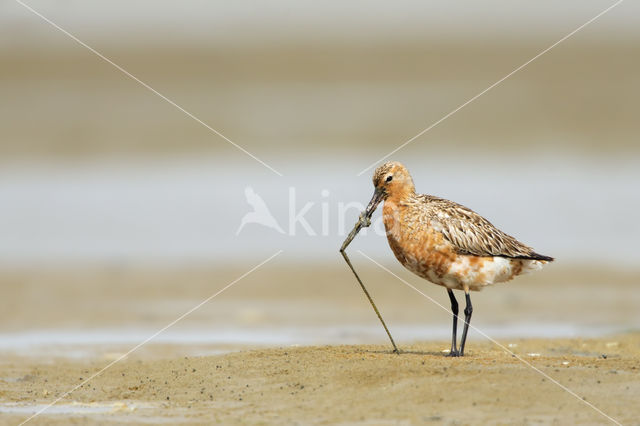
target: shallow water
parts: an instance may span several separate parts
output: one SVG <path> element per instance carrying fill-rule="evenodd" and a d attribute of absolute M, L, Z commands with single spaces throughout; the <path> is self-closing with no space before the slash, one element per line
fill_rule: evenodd
<path fill-rule="evenodd" d="M 249 168 L 211 158 L 187 158 L 167 162 L 129 163 L 125 161 L 107 161 L 79 164 L 15 164 L 0 168 L 0 262 L 9 265 L 58 262 L 115 261 L 129 262 L 152 261 L 171 262 L 244 260 L 264 258 L 282 248 L 287 257 L 307 261 L 337 260 L 337 249 L 371 195 L 370 171 L 358 177 L 356 173 L 367 165 L 359 158 L 339 162 L 318 158 L 304 168 L 302 159 L 289 161 L 281 168 L 286 176 L 279 177 L 258 165 Z M 408 160 L 418 191 L 445 197 L 469 206 L 492 221 L 496 225 L 542 252 L 557 257 L 559 262 L 580 263 L 592 262 L 632 266 L 640 263 L 640 253 L 635 249 L 640 233 L 633 213 L 640 208 L 639 171 L 633 158 L 613 158 L 605 159 L 547 156 L 522 158 L 508 157 L 475 157 L 474 162 L 457 159 L 455 155 L 439 154 L 425 161 Z M 240 231 L 241 219 L 253 210 L 244 195 L 248 187 L 262 199 L 283 233 L 256 223 L 248 223 Z M 376 212 L 369 236 L 360 235 L 354 244 L 373 254 L 389 253 Z M 327 173 L 324 163 L 331 163 L 331 172 Z"/>
<path fill-rule="evenodd" d="M 78 417 L 85 419 L 90 418 L 108 420 L 112 422 L 126 423 L 131 422 L 157 424 L 179 421 L 187 421 L 179 416 L 161 416 L 153 415 L 157 409 L 157 404 L 151 404 L 147 402 L 132 401 L 108 402 L 96 402 L 86 403 L 74 402 L 68 403 L 63 401 L 54 405 L 44 404 L 16 403 L 0 403 L 0 414 L 11 415 L 33 415 L 37 413 L 42 416 L 51 416 L 55 418 L 59 416 Z"/>
<path fill-rule="evenodd" d="M 154 352 L 153 345 L 179 345 L 181 353 L 192 355 L 215 355 L 245 348 L 285 346 L 340 344 L 363 344 L 386 343 L 386 336 L 378 324 L 365 325 L 348 325 L 337 327 L 307 326 L 207 329 L 188 329 L 177 332 L 167 331 L 150 341 L 148 350 Z M 0 334 L 0 353 L 36 358 L 51 357 L 74 358 L 116 358 L 154 334 L 157 330 L 134 328 L 125 330 L 111 329 L 79 330 L 60 329 L 29 331 Z M 611 326 L 589 327 L 568 324 L 544 323 L 520 323 L 507 325 L 491 325 L 478 327 L 482 332 L 493 338 L 500 339 L 536 337 L 544 338 L 597 337 L 625 331 L 622 327 Z M 390 327 L 394 337 L 401 345 L 416 341 L 433 340 L 448 340 L 451 331 L 445 326 L 403 324 Z M 483 336 L 471 329 L 468 337 L 473 340 L 484 340 Z"/>
<path fill-rule="evenodd" d="M 34 414 L 45 408 L 48 415 L 60 414 L 71 415 L 97 414 L 110 412 L 114 411 L 115 407 L 113 404 L 106 405 L 88 404 L 62 404 L 49 407 L 44 404 L 29 404 L 25 405 L 12 403 L 10 404 L 0 404 L 0 413 L 15 414 Z"/>

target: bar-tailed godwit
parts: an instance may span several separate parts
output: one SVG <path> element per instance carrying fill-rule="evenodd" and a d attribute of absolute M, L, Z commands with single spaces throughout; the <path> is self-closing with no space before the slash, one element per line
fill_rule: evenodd
<path fill-rule="evenodd" d="M 537 253 L 531 248 L 493 226 L 490 222 L 470 209 L 454 202 L 433 196 L 416 194 L 413 180 L 407 169 L 400 162 L 387 162 L 376 169 L 373 176 L 374 194 L 360 220 L 362 226 L 368 226 L 371 216 L 379 204 L 384 201 L 383 218 L 389 244 L 398 261 L 416 275 L 446 288 L 450 299 L 453 316 L 453 326 L 450 356 L 463 356 L 469 323 L 473 311 L 469 291 L 478 291 L 491 284 L 508 281 L 521 274 L 539 269 L 554 258 Z M 466 302 L 464 327 L 459 352 L 456 346 L 457 340 L 458 305 L 453 290 L 464 290 Z"/>

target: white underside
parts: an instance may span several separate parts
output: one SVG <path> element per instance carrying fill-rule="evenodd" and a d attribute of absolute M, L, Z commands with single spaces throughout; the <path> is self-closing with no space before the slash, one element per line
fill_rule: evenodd
<path fill-rule="evenodd" d="M 460 256 L 450 267 L 447 273 L 441 277 L 437 277 L 434 271 L 427 271 L 427 278 L 434 283 L 442 285 L 448 288 L 464 290 L 466 288 L 477 291 L 486 286 L 511 280 L 517 275 L 533 272 L 541 269 L 545 262 L 536 260 L 512 259 L 500 257 L 495 257 L 489 261 L 485 261 L 480 265 L 472 265 L 467 256 Z"/>

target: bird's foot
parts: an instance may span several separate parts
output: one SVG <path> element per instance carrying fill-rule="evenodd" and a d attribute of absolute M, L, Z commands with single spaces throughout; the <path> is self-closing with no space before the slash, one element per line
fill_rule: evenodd
<path fill-rule="evenodd" d="M 451 350 L 446 356 L 451 357 L 457 357 L 462 356 L 459 351 L 455 350 Z"/>

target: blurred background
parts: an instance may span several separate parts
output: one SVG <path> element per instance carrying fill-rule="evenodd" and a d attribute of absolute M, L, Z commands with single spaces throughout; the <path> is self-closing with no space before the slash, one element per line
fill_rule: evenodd
<path fill-rule="evenodd" d="M 157 338 L 158 343 L 186 353 L 201 353 L 253 345 L 385 342 L 385 334 L 337 250 L 372 193 L 370 165 L 613 4 L 609 1 L 524 2 L 492 1 L 313 2 L 280 0 L 269 2 L 187 2 L 29 0 L 29 6 L 267 164 L 271 170 L 114 67 L 16 1 L 0 2 L 0 313 L 0 350 L 24 355 L 101 356 L 139 342 L 279 250 L 281 254 Z M 640 5 L 624 2 L 390 157 L 409 167 L 419 191 L 448 198 L 471 207 L 500 228 L 558 260 L 543 271 L 474 295 L 474 324 L 496 337 L 578 336 L 635 330 L 640 326 L 638 227 L 640 152 L 638 114 L 640 107 Z M 450 315 L 357 253 L 360 249 L 447 307 L 446 291 L 406 272 L 394 259 L 383 235 L 370 230 L 351 244 L 351 256 L 400 344 L 419 339 L 447 339 Z M 240 228 L 243 217 L 255 209 L 246 197 L 247 187 L 262 200 L 282 231 L 251 222 Z M 149 354 L 164 354 L 151 344 Z"/>

